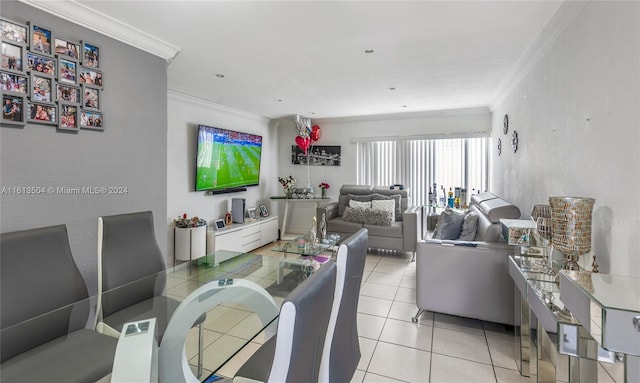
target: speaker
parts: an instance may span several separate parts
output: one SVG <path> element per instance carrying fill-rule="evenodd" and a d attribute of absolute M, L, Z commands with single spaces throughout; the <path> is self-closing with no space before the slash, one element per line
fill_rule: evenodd
<path fill-rule="evenodd" d="M 231 208 L 232 216 L 232 221 L 235 223 L 244 223 L 245 211 L 245 199 L 243 198 L 233 198 L 232 201 L 232 210 Z"/>

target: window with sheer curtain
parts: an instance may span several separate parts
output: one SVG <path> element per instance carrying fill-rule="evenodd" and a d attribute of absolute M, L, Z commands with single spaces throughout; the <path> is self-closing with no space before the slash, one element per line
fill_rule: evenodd
<path fill-rule="evenodd" d="M 488 137 L 472 137 L 470 138 L 445 138 L 377 141 L 369 140 L 356 141 L 357 147 L 357 184 L 386 185 L 403 184 L 410 189 L 410 205 L 427 205 L 430 187 L 436 182 L 439 196 L 443 186 L 448 193 L 449 188 L 461 187 L 466 188 L 468 196 L 479 191 L 486 191 L 488 184 Z"/>

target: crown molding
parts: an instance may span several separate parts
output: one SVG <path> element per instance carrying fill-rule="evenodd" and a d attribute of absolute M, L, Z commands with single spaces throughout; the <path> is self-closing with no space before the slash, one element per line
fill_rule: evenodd
<path fill-rule="evenodd" d="M 507 74 L 494 93 L 490 100 L 489 106 L 492 111 L 530 72 L 533 68 L 548 52 L 555 44 L 558 39 L 564 31 L 572 22 L 575 17 L 591 0 L 581 1 L 568 0 L 562 3 L 556 12 L 550 19 L 540 33 L 529 45 L 523 52 L 511 71 Z"/>
<path fill-rule="evenodd" d="M 162 58 L 169 62 L 171 61 L 181 52 L 182 48 L 176 46 L 105 14 L 95 10 L 74 0 L 58 1 L 36 0 L 19 0 L 20 2 L 28 5 L 86 28 L 97 32 L 114 39 Z"/>
<path fill-rule="evenodd" d="M 244 118 L 250 120 L 252 120 L 267 124 L 272 120 L 267 117 L 243 110 L 218 103 L 195 96 L 178 91 L 169 89 L 167 93 L 169 99 L 173 99 L 177 101 L 181 101 L 186 103 L 198 105 L 198 106 L 209 110 L 214 109 L 215 111 Z"/>

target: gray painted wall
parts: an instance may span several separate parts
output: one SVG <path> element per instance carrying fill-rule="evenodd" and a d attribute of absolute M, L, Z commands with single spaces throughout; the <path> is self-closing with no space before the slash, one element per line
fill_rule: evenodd
<path fill-rule="evenodd" d="M 59 224 L 67 224 L 72 253 L 88 285 L 90 293 L 97 293 L 97 220 L 99 216 L 147 210 L 154 212 L 157 242 L 165 255 L 167 239 L 166 227 L 167 175 L 167 63 L 162 59 L 23 4 L 12 1 L 2 1 L 2 17 L 25 23 L 30 20 L 51 28 L 56 36 L 78 41 L 87 40 L 101 47 L 101 68 L 104 72 L 105 88 L 102 98 L 105 126 L 105 132 L 82 130 L 77 134 L 57 132 L 54 126 L 30 124 L 22 128 L 1 127 L 0 132 L 0 187 L 39 186 L 48 187 L 119 186 L 127 188 L 127 194 L 107 195 L 61 195 L 57 194 L 33 195 L 1 195 L 0 230 L 6 232 Z"/>
<path fill-rule="evenodd" d="M 523 212 L 528 213 L 534 204 L 547 204 L 549 195 L 565 195 L 595 198 L 592 231 L 592 253 L 597 256 L 600 272 L 640 277 L 640 248 L 637 241 L 640 228 L 640 202 L 637 197 L 640 186 L 640 110 L 640 2 L 588 2 L 563 33 L 554 37 L 554 44 L 529 73 L 493 110 L 492 179 L 491 190 L 520 206 Z M 518 130 L 519 146 L 516 154 L 510 149 L 512 129 Z M 510 128 L 507 137 L 501 132 L 504 114 L 509 114 Z M 497 156 L 496 141 L 502 137 L 503 147 L 502 156 Z M 583 266 L 591 269 L 591 256 L 581 256 Z"/>

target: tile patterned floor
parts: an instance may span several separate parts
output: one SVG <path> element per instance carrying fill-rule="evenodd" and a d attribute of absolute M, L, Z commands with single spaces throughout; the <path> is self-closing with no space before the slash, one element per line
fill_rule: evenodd
<path fill-rule="evenodd" d="M 513 330 L 504 325 L 428 312 L 422 314 L 418 323 L 412 323 L 411 318 L 416 314 L 415 295 L 415 284 L 416 270 L 408 255 L 386 252 L 370 252 L 367 257 L 358 309 L 358 327 L 362 357 L 352 382 L 413 382 L 418 383 L 471 382 L 516 383 L 529 381 L 517 372 L 513 352 Z M 236 371 L 269 335 L 266 335 L 253 342 L 223 367 L 217 374 L 227 378 L 233 377 Z M 598 381 L 607 383 L 616 382 L 610 377 L 620 373 L 611 369 L 611 365 L 600 365 Z M 208 344 L 214 347 L 223 340 L 218 334 L 210 330 Z M 257 254 L 279 256 L 268 247 L 256 250 Z"/>

